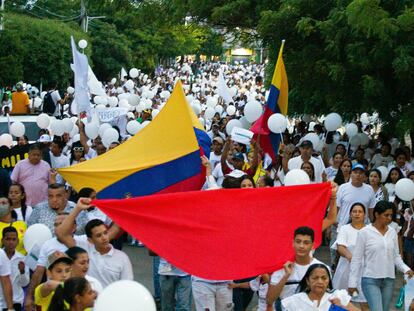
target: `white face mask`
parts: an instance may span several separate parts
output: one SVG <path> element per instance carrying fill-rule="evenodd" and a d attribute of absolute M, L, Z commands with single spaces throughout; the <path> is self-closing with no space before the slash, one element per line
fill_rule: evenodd
<path fill-rule="evenodd" d="M 0 217 L 7 215 L 9 213 L 9 209 L 10 207 L 8 203 L 4 204 L 5 203 L 0 203 Z"/>

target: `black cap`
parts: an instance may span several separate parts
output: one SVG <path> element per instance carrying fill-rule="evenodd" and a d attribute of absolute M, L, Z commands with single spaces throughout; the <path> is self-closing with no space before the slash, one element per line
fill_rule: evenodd
<path fill-rule="evenodd" d="M 304 147 L 304 148 L 308 147 L 313 149 L 313 145 L 311 141 L 309 140 L 304 140 L 300 145 L 300 147 Z"/>

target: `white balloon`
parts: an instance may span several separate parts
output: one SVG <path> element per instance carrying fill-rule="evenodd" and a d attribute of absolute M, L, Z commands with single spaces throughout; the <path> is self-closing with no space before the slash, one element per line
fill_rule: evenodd
<path fill-rule="evenodd" d="M 134 135 L 142 129 L 141 124 L 135 120 L 132 120 L 127 123 L 126 130 L 132 135 Z"/>
<path fill-rule="evenodd" d="M 233 119 L 229 121 L 226 126 L 226 131 L 228 135 L 232 135 L 231 134 L 234 127 L 238 127 L 241 128 L 242 126 L 241 122 L 237 119 Z"/>
<path fill-rule="evenodd" d="M 134 87 L 134 82 L 132 80 L 128 80 L 125 84 L 125 86 L 128 90 L 132 90 Z"/>
<path fill-rule="evenodd" d="M 8 134 L 9 133 L 5 133 L 1 135 L 0 136 L 0 146 L 5 146 L 10 148 L 13 144 L 13 139 L 12 135 Z"/>
<path fill-rule="evenodd" d="M 347 134 L 349 138 L 350 138 L 358 134 L 358 128 L 356 124 L 350 123 L 351 124 L 347 124 L 345 127 L 346 134 Z"/>
<path fill-rule="evenodd" d="M 98 133 L 101 138 L 103 137 L 104 132 L 108 129 L 112 128 L 112 126 L 108 123 L 104 123 L 99 126 L 99 130 Z"/>
<path fill-rule="evenodd" d="M 156 306 L 153 298 L 150 292 L 142 285 L 134 281 L 128 280 L 120 280 L 112 283 L 103 290 L 99 295 L 95 303 L 94 308 L 95 311 L 129 310 L 152 311 L 156 311 Z"/>
<path fill-rule="evenodd" d="M 141 124 L 142 128 L 143 128 L 150 124 L 151 122 L 147 120 L 147 121 L 142 122 Z"/>
<path fill-rule="evenodd" d="M 211 119 L 214 117 L 215 112 L 214 108 L 210 107 L 208 107 L 205 111 L 204 116 L 206 117 L 204 118 Z"/>
<path fill-rule="evenodd" d="M 116 78 L 112 78 L 111 80 L 111 84 L 115 85 L 114 84 L 116 83 L 117 79 Z"/>
<path fill-rule="evenodd" d="M 118 97 L 119 100 L 125 99 L 128 100 L 128 99 L 131 94 L 129 93 L 121 93 L 123 94 L 119 94 Z"/>
<path fill-rule="evenodd" d="M 216 112 L 220 114 L 220 115 L 222 114 L 224 110 L 223 106 L 219 105 L 218 105 L 214 108 L 215 112 Z"/>
<path fill-rule="evenodd" d="M 67 89 L 67 93 L 69 94 L 73 94 L 75 91 L 76 90 L 72 87 L 70 85 Z"/>
<path fill-rule="evenodd" d="M 313 148 L 314 149 L 316 149 L 317 146 L 319 146 L 320 142 L 319 136 L 315 133 L 309 133 L 305 135 L 302 141 L 304 140 L 308 140 L 312 142 Z"/>
<path fill-rule="evenodd" d="M 46 225 L 42 224 L 34 224 L 30 226 L 29 226 L 26 231 L 24 235 L 23 242 L 25 250 L 29 253 L 36 244 L 40 249 L 44 243 L 52 238 L 52 235 L 51 231 Z"/>
<path fill-rule="evenodd" d="M 128 101 L 129 105 L 136 106 L 140 103 L 140 97 L 138 95 L 134 94 L 130 94 L 129 98 L 128 96 Z"/>
<path fill-rule="evenodd" d="M 69 134 L 72 139 L 74 136 L 79 134 L 79 129 L 77 125 L 74 125 L 73 128 Z"/>
<path fill-rule="evenodd" d="M 286 175 L 284 181 L 285 186 L 290 186 L 299 185 L 310 184 L 310 179 L 308 174 L 304 171 L 300 169 L 291 169 Z"/>
<path fill-rule="evenodd" d="M 201 105 L 197 103 L 193 103 L 192 106 L 192 107 L 194 111 L 197 116 L 201 113 Z"/>
<path fill-rule="evenodd" d="M 73 124 L 76 124 L 78 121 L 78 117 L 74 116 L 70 118 Z"/>
<path fill-rule="evenodd" d="M 106 106 L 105 106 L 101 104 L 98 105 L 97 106 L 96 104 L 95 109 L 100 110 L 105 110 Z"/>
<path fill-rule="evenodd" d="M 170 96 L 170 92 L 166 90 L 164 92 L 163 90 L 160 94 L 161 98 L 168 99 Z"/>
<path fill-rule="evenodd" d="M 36 122 L 39 127 L 39 128 L 43 129 L 47 129 L 50 123 L 50 119 L 48 115 L 45 113 L 41 113 L 43 114 L 38 115 L 36 119 Z"/>
<path fill-rule="evenodd" d="M 146 103 L 141 103 L 136 106 L 136 111 L 140 113 L 141 112 L 144 110 L 145 110 L 146 105 L 144 104 Z"/>
<path fill-rule="evenodd" d="M 100 104 L 102 103 L 101 98 L 103 97 L 99 96 L 95 96 L 93 100 L 95 104 L 99 105 Z"/>
<path fill-rule="evenodd" d="M 158 115 L 159 111 L 158 109 L 153 109 L 151 113 L 151 115 L 153 119 Z"/>
<path fill-rule="evenodd" d="M 52 133 L 56 136 L 61 136 L 63 135 L 65 131 L 65 127 L 62 120 L 59 120 L 57 119 L 52 122 L 51 121 L 50 128 Z"/>
<path fill-rule="evenodd" d="M 78 45 L 81 49 L 85 49 L 86 48 L 88 43 L 87 42 L 86 40 L 82 39 L 78 42 Z"/>
<path fill-rule="evenodd" d="M 366 113 L 362 113 L 360 117 L 361 124 L 362 123 L 366 125 L 370 123 L 370 119 L 368 113 L 364 112 Z"/>
<path fill-rule="evenodd" d="M 305 114 L 302 116 L 302 120 L 307 123 L 311 121 L 311 116 L 309 114 Z"/>
<path fill-rule="evenodd" d="M 287 125 L 287 121 L 285 116 L 279 113 L 275 113 L 270 116 L 267 123 L 270 131 L 277 134 L 282 133 L 286 130 Z"/>
<path fill-rule="evenodd" d="M 312 122 L 309 123 L 308 130 L 312 132 L 313 130 L 314 132 L 314 127 L 316 124 L 316 123 L 312 121 Z"/>
<path fill-rule="evenodd" d="M 248 122 L 252 123 L 259 119 L 263 112 L 263 109 L 261 104 L 257 101 L 251 101 L 247 103 L 244 108 L 244 114 Z"/>
<path fill-rule="evenodd" d="M 107 149 L 109 147 L 111 143 L 116 142 L 118 142 L 119 136 L 119 134 L 117 130 L 111 127 L 111 128 L 106 129 L 102 137 L 102 142 Z"/>
<path fill-rule="evenodd" d="M 101 104 L 105 106 L 108 104 L 108 98 L 106 97 L 101 97 L 100 104 Z"/>
<path fill-rule="evenodd" d="M 131 70 L 130 68 L 129 75 L 131 78 L 137 78 L 139 74 L 139 72 L 137 68 L 132 68 Z"/>
<path fill-rule="evenodd" d="M 398 180 L 395 186 L 395 193 L 397 197 L 404 201 L 410 201 L 414 199 L 414 183 L 411 179 L 407 178 L 403 178 L 399 180 Z"/>
<path fill-rule="evenodd" d="M 369 136 L 365 133 L 360 133 L 359 136 L 361 141 L 361 145 L 363 146 L 367 146 L 369 142 Z"/>
<path fill-rule="evenodd" d="M 10 126 L 10 132 L 13 136 L 18 137 L 20 137 L 24 135 L 25 133 L 25 127 L 23 123 L 19 121 L 14 121 Z"/>
<path fill-rule="evenodd" d="M 119 107 L 127 107 L 125 108 L 129 107 L 129 101 L 126 99 L 123 99 L 119 100 L 119 104 L 118 102 Z"/>
<path fill-rule="evenodd" d="M 118 104 L 118 98 L 114 96 L 112 96 L 108 98 L 108 103 L 110 107 L 116 107 Z"/>
<path fill-rule="evenodd" d="M 377 166 L 377 171 L 378 169 L 381 173 L 381 182 L 385 182 L 386 179 L 388 175 L 388 168 L 384 166 L 379 166 L 378 168 Z"/>
<path fill-rule="evenodd" d="M 187 95 L 186 98 L 189 103 L 192 103 L 194 100 L 194 96 L 192 95 Z"/>
<path fill-rule="evenodd" d="M 36 97 L 35 99 L 34 97 L 34 101 L 33 103 L 35 108 L 39 108 L 42 104 L 42 99 L 40 97 Z"/>
<path fill-rule="evenodd" d="M 66 133 L 70 133 L 72 130 L 74 126 L 74 125 L 71 119 L 69 118 L 65 118 L 62 120 L 64 127 L 64 132 Z"/>
<path fill-rule="evenodd" d="M 329 131 L 334 131 L 338 129 L 341 125 L 342 123 L 342 119 L 340 115 L 336 113 L 331 113 L 327 115 L 324 122 L 326 130 Z"/>
<path fill-rule="evenodd" d="M 351 146 L 356 147 L 360 146 L 361 144 L 361 139 L 359 135 L 356 135 L 351 138 L 350 138 L 349 142 Z"/>
<path fill-rule="evenodd" d="M 77 134 L 72 137 L 72 142 L 74 143 L 80 141 L 80 134 Z"/>
<path fill-rule="evenodd" d="M 95 139 L 99 134 L 99 125 L 93 122 L 89 123 L 88 122 L 85 126 L 85 133 L 89 139 Z"/>
<path fill-rule="evenodd" d="M 229 105 L 226 110 L 226 111 L 229 116 L 233 116 L 236 112 L 236 107 L 233 105 Z"/>

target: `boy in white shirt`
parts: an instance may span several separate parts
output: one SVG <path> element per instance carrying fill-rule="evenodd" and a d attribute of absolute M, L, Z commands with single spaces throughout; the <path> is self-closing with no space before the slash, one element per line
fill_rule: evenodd
<path fill-rule="evenodd" d="M 13 293 L 13 305 L 15 310 L 21 310 L 23 305 L 24 295 L 23 287 L 27 286 L 30 281 L 29 269 L 25 266 L 24 259 L 25 261 L 25 256 L 15 250 L 19 242 L 17 230 L 13 227 L 10 226 L 3 229 L 2 234 L 2 243 L 6 254 L 10 261 L 11 271 L 10 277 L 12 285 Z"/>
<path fill-rule="evenodd" d="M 295 293 L 299 283 L 306 273 L 310 265 L 317 263 L 321 263 L 320 261 L 312 257 L 311 252 L 314 245 L 314 229 L 304 226 L 296 229 L 294 233 L 293 247 L 295 252 L 295 259 L 293 263 L 289 261 L 285 263 L 283 269 L 274 272 L 271 276 L 270 282 L 266 298 L 268 308 L 273 306 L 276 300 L 276 310 L 281 310 L 280 300 L 291 296 Z"/>

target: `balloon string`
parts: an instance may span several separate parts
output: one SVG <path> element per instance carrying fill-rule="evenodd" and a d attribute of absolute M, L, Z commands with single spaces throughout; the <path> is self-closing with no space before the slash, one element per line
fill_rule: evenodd
<path fill-rule="evenodd" d="M 282 144 L 284 144 L 283 136 L 281 132 L 280 135 Z"/>

